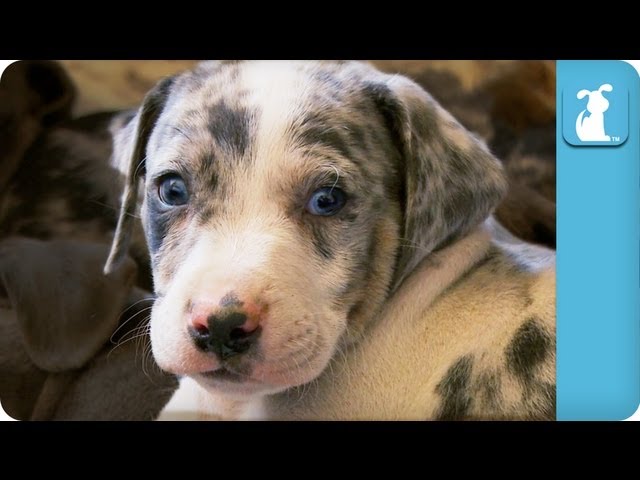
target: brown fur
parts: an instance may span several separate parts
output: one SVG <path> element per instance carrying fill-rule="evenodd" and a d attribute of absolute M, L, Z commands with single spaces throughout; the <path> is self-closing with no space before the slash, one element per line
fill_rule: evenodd
<path fill-rule="evenodd" d="M 135 276 L 135 263 L 128 257 L 119 270 L 106 277 L 100 273 L 107 254 L 107 246 L 82 242 L 59 241 L 45 242 L 16 237 L 0 242 L 0 295 L 7 303 L 0 308 L 0 395 L 5 411 L 14 418 L 24 420 L 77 419 L 138 419 L 153 419 L 175 389 L 175 379 L 161 372 L 145 355 L 146 346 L 142 335 L 142 343 L 134 341 L 146 328 L 143 305 L 144 292 L 130 289 Z"/>
<path fill-rule="evenodd" d="M 50 126 L 68 118 L 75 93 L 72 83 L 66 73 L 57 63 L 49 61 L 25 61 L 12 63 L 2 74 L 0 85 L 0 191 L 4 190 L 12 176 L 20 164 L 24 153 L 44 127 Z"/>

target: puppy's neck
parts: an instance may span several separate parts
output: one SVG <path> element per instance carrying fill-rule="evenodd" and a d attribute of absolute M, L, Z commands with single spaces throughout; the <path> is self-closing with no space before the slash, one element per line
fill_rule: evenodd
<path fill-rule="evenodd" d="M 389 310 L 400 308 L 408 302 L 414 306 L 418 298 L 422 310 L 427 308 L 448 288 L 472 269 L 481 260 L 485 257 L 492 242 L 494 219 L 490 217 L 464 237 L 443 249 L 433 252 L 422 260 L 416 268 L 392 294 L 385 308 L 381 314 L 382 318 L 387 317 Z"/>

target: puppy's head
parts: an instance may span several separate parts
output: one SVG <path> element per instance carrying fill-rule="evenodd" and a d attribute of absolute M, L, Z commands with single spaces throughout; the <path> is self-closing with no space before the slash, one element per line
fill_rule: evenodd
<path fill-rule="evenodd" d="M 241 395 L 266 394 L 305 383 L 319 376 L 337 350 L 359 336 L 393 290 L 427 254 L 459 238 L 487 217 L 501 197 L 506 185 L 498 161 L 417 85 L 403 77 L 386 75 L 365 64 L 353 62 L 212 62 L 161 83 L 149 94 L 139 112 L 116 139 L 116 160 L 129 171 L 123 209 L 107 271 L 125 250 L 127 233 L 138 196 L 138 179 L 144 177 L 141 213 L 151 255 L 157 299 L 150 319 L 153 353 L 160 366 L 173 373 L 190 375 L 211 390 Z"/>

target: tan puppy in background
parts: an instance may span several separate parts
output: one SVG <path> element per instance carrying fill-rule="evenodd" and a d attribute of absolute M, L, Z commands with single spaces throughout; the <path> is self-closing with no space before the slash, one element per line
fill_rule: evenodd
<path fill-rule="evenodd" d="M 501 166 L 488 150 L 416 84 L 401 76 L 387 75 L 359 62 L 206 62 L 191 71 L 163 81 L 149 94 L 135 117 L 116 136 L 114 161 L 128 176 L 122 210 L 107 272 L 123 258 L 138 202 L 151 256 L 157 298 L 151 315 L 151 338 L 155 360 L 165 370 L 185 377 L 160 418 L 281 419 L 479 419 L 492 418 L 551 419 L 555 417 L 555 257 L 552 251 L 518 242 L 489 217 L 507 189 Z"/>

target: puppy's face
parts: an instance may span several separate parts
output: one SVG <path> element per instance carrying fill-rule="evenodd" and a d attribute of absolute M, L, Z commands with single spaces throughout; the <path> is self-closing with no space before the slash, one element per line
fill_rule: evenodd
<path fill-rule="evenodd" d="M 427 252 L 465 232 L 487 214 L 501 195 L 502 179 L 497 163 L 429 98 L 426 112 L 412 112 L 398 94 L 393 98 L 388 78 L 365 65 L 355 63 L 285 62 L 248 62 L 240 63 L 207 63 L 165 85 L 161 95 L 150 96 L 146 104 L 156 104 L 152 115 L 139 114 L 124 135 L 135 136 L 144 138 L 145 161 L 130 169 L 132 177 L 142 167 L 145 175 L 142 217 L 152 260 L 157 299 L 151 315 L 151 337 L 154 356 L 161 367 L 173 373 L 191 375 L 208 389 L 229 394 L 248 395 L 272 393 L 314 380 L 341 347 L 358 337 L 383 304 L 391 289 Z M 476 150 L 482 151 L 483 173 L 478 191 L 490 193 L 477 206 L 469 191 L 449 193 L 456 209 L 470 208 L 462 214 L 435 201 L 429 209 L 424 194 L 460 189 L 457 181 L 446 183 L 452 168 L 469 183 L 475 169 L 469 166 Z M 429 129 L 434 140 L 426 169 L 418 158 L 425 139 L 415 140 L 417 130 Z M 450 167 L 438 165 L 453 141 L 458 156 Z"/>

